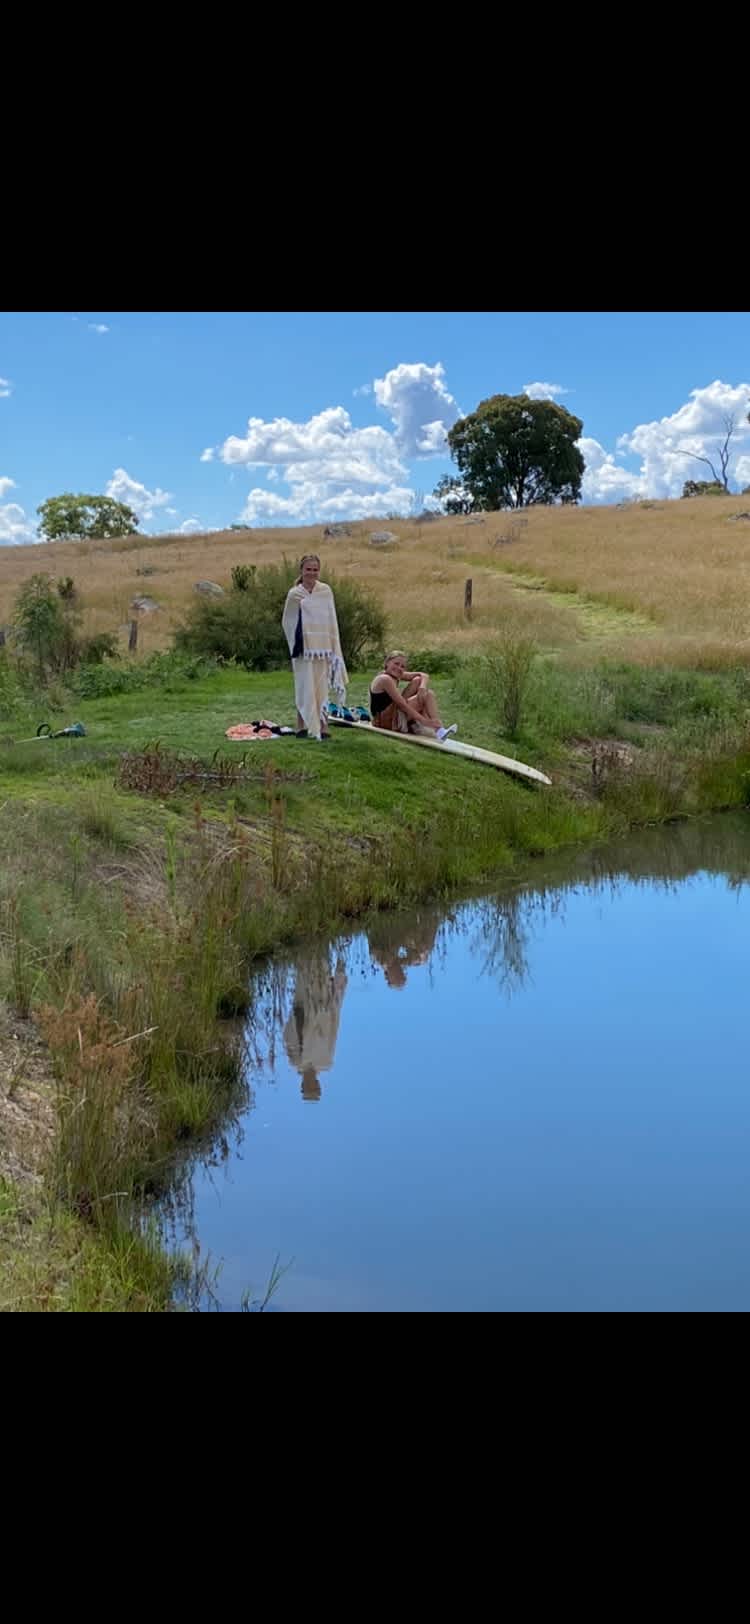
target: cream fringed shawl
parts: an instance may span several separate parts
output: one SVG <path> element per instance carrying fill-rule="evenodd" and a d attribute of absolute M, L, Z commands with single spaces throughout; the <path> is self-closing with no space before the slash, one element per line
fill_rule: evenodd
<path fill-rule="evenodd" d="M 310 593 L 300 584 L 292 587 L 287 595 L 281 624 L 292 656 L 300 608 L 302 613 L 303 655 L 306 660 L 327 658 L 329 667 L 329 685 L 338 695 L 345 696 L 348 677 L 342 653 L 333 594 L 329 586 L 319 580 Z"/>

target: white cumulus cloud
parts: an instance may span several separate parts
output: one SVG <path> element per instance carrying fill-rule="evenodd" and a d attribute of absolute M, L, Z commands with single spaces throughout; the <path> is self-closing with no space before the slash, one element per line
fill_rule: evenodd
<path fill-rule="evenodd" d="M 349 489 L 320 497 L 319 509 L 323 517 L 340 517 L 363 518 L 371 515 L 386 516 L 390 512 L 403 514 L 408 513 L 413 503 L 414 493 L 411 488 L 403 486 L 392 486 L 378 492 L 357 493 Z M 316 504 L 313 498 L 313 511 Z"/>
<path fill-rule="evenodd" d="M 446 425 L 440 419 L 421 425 L 421 435 L 418 445 L 418 452 L 420 457 L 449 455 L 446 434 Z"/>
<path fill-rule="evenodd" d="M 201 453 L 200 461 L 206 463 L 210 462 L 214 460 L 214 447 L 208 447 Z"/>
<path fill-rule="evenodd" d="M 617 438 L 615 452 L 608 451 L 595 439 L 585 436 L 578 442 L 586 463 L 582 487 L 583 501 L 607 503 L 630 498 L 679 498 L 685 481 L 711 479 L 711 470 L 700 458 L 707 457 L 720 472 L 718 450 L 725 438 L 728 419 L 734 419 L 735 430 L 730 443 L 729 488 L 741 487 L 750 480 L 750 424 L 746 418 L 750 407 L 750 383 L 731 385 L 715 379 L 711 384 L 691 390 L 689 399 L 672 414 L 637 426 Z"/>
<path fill-rule="evenodd" d="M 641 475 L 624 467 L 594 438 L 582 436 L 577 443 L 584 457 L 586 465 L 582 482 L 582 498 L 585 503 L 611 503 L 647 494 Z"/>
<path fill-rule="evenodd" d="M 200 520 L 196 517 L 192 517 L 187 519 L 180 525 L 178 534 L 188 534 L 205 529 Z"/>
<path fill-rule="evenodd" d="M 444 452 L 445 433 L 462 414 L 458 404 L 445 385 L 445 370 L 440 362 L 433 366 L 419 362 L 415 363 L 401 363 L 387 372 L 383 378 L 374 380 L 374 394 L 378 406 L 389 414 L 395 426 L 395 440 L 401 454 L 408 458 L 434 456 Z"/>
<path fill-rule="evenodd" d="M 11 503 L 0 506 L 0 546 L 13 545 L 22 545 L 35 542 L 39 539 L 32 521 L 26 514 L 23 508 L 18 503 Z"/>
<path fill-rule="evenodd" d="M 532 382 L 524 385 L 522 392 L 534 400 L 555 399 L 560 396 L 570 393 L 569 389 L 558 384 L 545 382 Z"/>
<path fill-rule="evenodd" d="M 333 492 L 324 484 L 300 485 L 292 497 L 283 497 L 274 492 L 257 487 L 251 490 L 240 516 L 242 521 L 252 524 L 289 524 L 300 525 L 335 518 L 358 518 L 384 516 L 391 512 L 408 513 L 413 502 L 413 491 L 407 487 L 390 486 L 380 491 L 358 492 L 348 488 Z"/>
<path fill-rule="evenodd" d="M 307 464 L 318 468 L 325 463 L 329 478 L 340 482 L 355 478 L 360 480 L 390 478 L 394 472 L 405 472 L 392 436 L 387 430 L 374 426 L 356 430 L 345 407 L 328 407 L 302 424 L 283 417 L 266 422 L 259 418 L 250 417 L 245 437 L 230 435 L 219 448 L 220 459 L 227 465 L 268 466 L 285 466 L 287 470 Z"/>
<path fill-rule="evenodd" d="M 300 523 L 300 510 L 299 499 L 286 498 L 278 495 L 274 492 L 255 487 L 250 491 L 245 505 L 239 516 L 240 520 L 252 524 L 262 523 L 266 521 L 284 523 Z"/>
<path fill-rule="evenodd" d="M 23 545 L 40 541 L 35 525 L 22 506 L 14 502 L 2 504 L 2 499 L 10 490 L 16 488 L 16 482 L 8 476 L 0 476 L 0 546 Z"/>
<path fill-rule="evenodd" d="M 101 335 L 109 332 L 110 330 L 108 325 L 101 323 L 88 323 L 89 330 Z"/>
<path fill-rule="evenodd" d="M 446 455 L 446 433 L 461 411 L 446 385 L 443 364 L 402 363 L 355 393 L 374 393 L 377 406 L 391 417 L 392 429 L 376 424 L 355 428 L 349 412 L 341 405 L 328 406 L 302 423 L 282 416 L 269 421 L 250 416 L 244 435 L 230 434 L 217 449 L 217 456 L 226 466 L 265 469 L 267 482 L 286 485 L 286 491 L 252 487 L 240 517 L 248 523 L 269 522 L 299 524 L 333 516 L 350 517 L 381 516 L 392 511 L 409 512 L 415 495 L 408 484 L 407 461 Z"/>
<path fill-rule="evenodd" d="M 284 477 L 291 484 L 307 484 L 326 483 L 332 486 L 352 485 L 359 488 L 368 488 L 403 478 L 407 470 L 396 453 L 392 438 L 386 431 L 374 428 L 359 430 L 356 440 L 350 436 L 339 452 L 332 448 L 325 455 L 287 464 Z M 385 436 L 383 441 L 376 437 Z"/>
<path fill-rule="evenodd" d="M 717 451 L 725 436 L 727 418 L 734 418 L 737 427 L 730 448 L 735 455 L 730 464 L 730 484 L 732 467 L 738 452 L 742 457 L 750 444 L 750 423 L 746 420 L 750 402 L 750 383 L 731 385 L 715 379 L 710 385 L 690 391 L 690 399 L 670 415 L 639 426 L 618 438 L 617 447 L 621 452 L 640 457 L 640 471 L 646 495 L 654 497 L 678 497 L 686 480 L 711 479 L 710 469 L 697 458 L 707 457 L 718 471 L 719 463 Z"/>
<path fill-rule="evenodd" d="M 13 387 L 11 381 L 3 377 L 0 377 L 0 398 L 7 398 L 11 395 Z"/>
<path fill-rule="evenodd" d="M 171 500 L 171 493 L 164 491 L 157 487 L 156 491 L 150 491 L 141 483 L 134 479 L 122 468 L 116 468 L 106 487 L 106 494 L 111 497 L 130 506 L 139 519 L 146 521 L 152 518 L 155 511 L 167 505 Z"/>

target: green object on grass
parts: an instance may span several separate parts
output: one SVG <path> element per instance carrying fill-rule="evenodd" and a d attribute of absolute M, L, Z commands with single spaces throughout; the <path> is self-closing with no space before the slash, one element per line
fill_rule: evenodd
<path fill-rule="evenodd" d="M 84 725 L 80 722 L 77 722 L 53 733 L 49 724 L 45 723 L 40 724 L 35 735 L 31 738 L 19 741 L 19 743 L 32 742 L 39 740 L 67 737 L 86 737 L 86 731 Z"/>

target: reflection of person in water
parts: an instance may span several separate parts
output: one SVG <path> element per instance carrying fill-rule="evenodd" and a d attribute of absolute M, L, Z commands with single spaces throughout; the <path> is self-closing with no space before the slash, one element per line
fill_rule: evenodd
<path fill-rule="evenodd" d="M 388 922 L 379 930 L 377 922 L 368 934 L 368 944 L 372 958 L 382 967 L 387 984 L 395 990 L 400 990 L 407 984 L 406 968 L 427 963 L 434 949 L 437 933 L 441 918 L 439 914 L 426 913 L 414 916 L 395 938 L 393 924 Z"/>
<path fill-rule="evenodd" d="M 332 974 L 327 954 L 320 953 L 298 962 L 293 1005 L 283 1033 L 284 1046 L 291 1065 L 300 1073 L 302 1098 L 308 1101 L 319 1100 L 322 1092 L 318 1074 L 333 1067 L 342 1004 L 347 984 L 347 978 L 343 960 L 339 959 Z"/>

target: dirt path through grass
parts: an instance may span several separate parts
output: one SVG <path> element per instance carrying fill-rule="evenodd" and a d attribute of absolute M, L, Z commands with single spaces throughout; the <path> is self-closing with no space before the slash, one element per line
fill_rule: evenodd
<path fill-rule="evenodd" d="M 485 575 L 501 574 L 518 593 L 536 593 L 545 601 L 556 607 L 570 611 L 575 617 L 578 637 L 598 644 L 619 641 L 625 636 L 641 637 L 657 635 L 660 629 L 655 621 L 639 613 L 573 590 L 553 587 L 545 577 L 507 566 L 501 562 L 489 564 L 486 559 L 475 558 L 469 561 Z"/>

